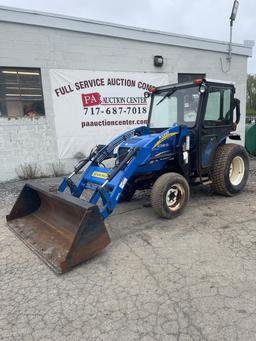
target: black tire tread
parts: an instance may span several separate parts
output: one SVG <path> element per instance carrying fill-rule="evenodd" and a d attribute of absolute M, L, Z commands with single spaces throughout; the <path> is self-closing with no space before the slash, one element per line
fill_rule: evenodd
<path fill-rule="evenodd" d="M 157 214 L 161 217 L 166 218 L 166 215 L 163 207 L 162 200 L 164 193 L 164 186 L 170 179 L 170 177 L 174 177 L 172 178 L 175 179 L 179 180 L 184 183 L 184 179 L 185 180 L 185 184 L 187 187 L 188 195 L 188 199 L 189 197 L 190 189 L 185 178 L 181 175 L 178 173 L 173 173 L 168 173 L 164 174 L 158 178 L 154 184 L 152 189 L 151 192 L 151 203 L 152 207 Z M 182 213 L 182 209 L 177 211 L 177 214 L 173 214 L 173 217 L 177 216 Z"/>
<path fill-rule="evenodd" d="M 224 177 L 226 166 L 227 160 L 231 152 L 236 149 L 243 149 L 243 147 L 239 145 L 229 143 L 231 144 L 225 144 L 218 147 L 215 157 L 212 169 L 212 188 L 214 192 L 225 196 L 232 196 L 233 194 L 229 192 L 225 184 L 225 177 Z"/>

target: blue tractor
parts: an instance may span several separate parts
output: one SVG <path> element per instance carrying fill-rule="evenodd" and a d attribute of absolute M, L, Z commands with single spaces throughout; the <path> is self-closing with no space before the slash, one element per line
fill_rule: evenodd
<path fill-rule="evenodd" d="M 234 97 L 235 93 L 234 84 L 202 79 L 194 82 L 157 87 L 151 94 L 145 92 L 145 96 L 151 96 L 151 101 L 148 125 L 131 129 L 121 134 L 105 145 L 98 145 L 91 152 L 89 156 L 78 163 L 70 176 L 63 179 L 56 193 L 50 191 L 46 188 L 29 183 L 25 185 L 7 219 L 9 227 L 56 272 L 62 273 L 96 254 L 108 244 L 110 240 L 104 221 L 113 211 L 120 200 L 130 200 L 137 190 L 151 189 L 151 206 L 159 217 L 170 219 L 182 213 L 186 206 L 190 195 L 190 186 L 201 184 L 211 185 L 214 192 L 228 196 L 234 196 L 243 189 L 248 179 L 249 161 L 247 153 L 241 145 L 228 142 L 232 140 L 240 140 L 240 136 L 235 131 L 240 119 L 240 101 Z M 84 169 L 78 181 L 74 182 L 73 177 Z M 86 192 L 86 200 L 78 199 Z"/>

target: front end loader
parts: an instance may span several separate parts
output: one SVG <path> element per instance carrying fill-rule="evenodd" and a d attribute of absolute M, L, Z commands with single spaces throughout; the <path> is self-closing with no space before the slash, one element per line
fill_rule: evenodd
<path fill-rule="evenodd" d="M 236 144 L 227 143 L 227 139 L 239 140 L 240 136 L 234 132 L 240 119 L 239 101 L 234 98 L 235 89 L 233 84 L 214 81 L 198 80 L 190 83 L 177 84 L 156 88 L 152 95 L 148 126 L 133 128 L 121 134 L 105 145 L 97 145 L 87 158 L 79 161 L 71 175 L 63 179 L 56 194 L 46 188 L 29 183 L 25 185 L 7 218 L 9 228 L 44 261 L 58 273 L 63 273 L 95 255 L 109 244 L 110 240 L 104 221 L 113 211 L 121 199 L 131 199 L 136 190 L 151 189 L 151 204 L 154 210 L 160 217 L 170 219 L 182 213 L 189 199 L 190 185 L 203 184 L 211 185 L 215 192 L 229 196 L 239 193 L 245 186 L 248 176 L 248 156 L 244 148 Z M 84 168 L 79 180 L 75 183 L 72 178 Z M 86 201 L 79 198 L 86 191 Z"/>

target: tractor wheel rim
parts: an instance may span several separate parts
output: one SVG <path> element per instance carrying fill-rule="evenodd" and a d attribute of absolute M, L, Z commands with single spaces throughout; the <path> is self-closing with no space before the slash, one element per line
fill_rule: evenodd
<path fill-rule="evenodd" d="M 244 177 L 245 171 L 245 166 L 244 161 L 241 156 L 236 156 L 232 161 L 229 168 L 229 179 L 232 185 L 234 186 L 238 186 L 242 181 Z"/>
<path fill-rule="evenodd" d="M 166 196 L 166 202 L 167 206 L 171 211 L 175 211 L 179 209 L 184 199 L 185 191 L 182 185 L 178 184 L 175 184 L 167 191 Z"/>

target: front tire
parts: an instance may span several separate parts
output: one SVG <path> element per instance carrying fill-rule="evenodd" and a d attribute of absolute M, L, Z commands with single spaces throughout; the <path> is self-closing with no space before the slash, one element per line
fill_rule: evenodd
<path fill-rule="evenodd" d="M 215 157 L 212 169 L 212 188 L 214 192 L 225 196 L 232 196 L 237 194 L 244 189 L 248 179 L 249 171 L 249 158 L 245 148 L 239 145 L 233 144 L 226 144 L 218 147 Z"/>
<path fill-rule="evenodd" d="M 151 204 L 153 209 L 159 216 L 163 218 L 170 219 L 175 217 L 181 214 L 188 202 L 190 194 L 190 189 L 187 181 L 184 177 L 177 173 L 166 173 L 158 178 L 154 184 L 151 193 Z"/>

